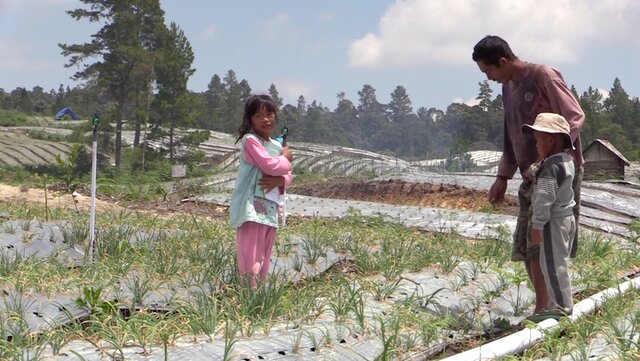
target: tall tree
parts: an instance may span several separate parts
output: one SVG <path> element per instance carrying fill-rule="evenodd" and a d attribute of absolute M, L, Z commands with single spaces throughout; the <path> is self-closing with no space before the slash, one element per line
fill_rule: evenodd
<path fill-rule="evenodd" d="M 279 95 L 278 91 L 276 88 L 275 84 L 272 83 L 269 88 L 269 94 L 275 103 L 277 107 L 277 109 L 280 109 L 283 105 L 283 100 Z"/>
<path fill-rule="evenodd" d="M 306 114 L 307 109 L 306 108 L 306 101 L 304 96 L 302 95 L 300 95 L 297 101 L 297 111 L 302 115 Z"/>
<path fill-rule="evenodd" d="M 366 112 L 377 113 L 383 111 L 383 106 L 377 100 L 376 93 L 376 89 L 369 84 L 365 84 L 362 89 L 362 90 L 358 92 L 359 97 L 359 101 L 358 110 L 362 112 Z"/>
<path fill-rule="evenodd" d="M 51 112 L 54 114 L 64 107 L 66 99 L 64 86 L 61 83 L 56 94 L 55 95 L 55 101 L 53 105 L 52 104 Z"/>
<path fill-rule="evenodd" d="M 174 161 L 176 129 L 180 127 L 186 127 L 192 125 L 193 118 L 191 113 L 193 98 L 187 88 L 187 81 L 195 71 L 191 66 L 195 57 L 190 44 L 184 33 L 175 23 L 171 23 L 168 33 L 164 39 L 159 63 L 157 68 L 158 78 L 157 76 L 158 92 L 157 96 L 160 118 L 165 121 L 159 123 L 168 125 L 169 139 L 169 151 L 170 159 Z"/>
<path fill-rule="evenodd" d="M 610 113 L 611 119 L 614 123 L 619 124 L 624 129 L 629 129 L 633 128 L 637 120 L 632 119 L 632 104 L 628 94 L 623 88 L 619 79 L 615 78 L 611 89 L 608 98 L 603 101 L 605 110 Z M 628 140 L 634 142 L 638 140 L 632 138 Z"/>
<path fill-rule="evenodd" d="M 250 86 L 248 80 L 244 79 L 239 83 L 240 89 L 240 95 L 242 107 L 242 109 L 244 109 L 244 105 L 249 98 L 250 98 L 252 90 Z"/>
<path fill-rule="evenodd" d="M 492 107 L 492 90 L 487 79 L 482 82 L 478 83 L 480 87 L 479 94 L 475 99 L 479 101 L 479 107 L 484 111 L 489 111 Z"/>
<path fill-rule="evenodd" d="M 211 80 L 208 85 L 207 90 L 205 93 L 205 98 L 207 102 L 208 107 L 215 109 L 221 107 L 222 105 L 224 94 L 224 87 L 222 83 L 221 78 L 216 74 L 214 74 Z"/>
<path fill-rule="evenodd" d="M 243 109 L 243 90 L 237 79 L 236 74 L 233 70 L 230 69 L 224 78 L 224 106 L 223 115 L 224 119 L 223 123 L 224 125 L 222 131 L 230 133 L 235 133 L 242 119 L 244 110 Z"/>
<path fill-rule="evenodd" d="M 27 92 L 26 88 L 19 87 L 14 90 L 11 93 L 12 102 L 15 109 L 21 112 L 27 113 L 31 113 L 32 105 L 32 101 L 28 91 Z"/>
<path fill-rule="evenodd" d="M 391 94 L 391 100 L 388 105 L 389 112 L 392 120 L 398 122 L 403 120 L 412 114 L 412 110 L 411 101 L 408 94 L 403 86 L 397 86 Z"/>
<path fill-rule="evenodd" d="M 604 128 L 606 115 L 604 114 L 603 97 L 602 93 L 590 86 L 578 99 L 582 109 L 585 113 L 585 119 L 586 119 L 582 133 L 583 140 L 586 145 L 590 144 L 594 139 L 601 137 L 600 131 Z"/>
<path fill-rule="evenodd" d="M 63 55 L 70 58 L 65 67 L 78 66 L 86 60 L 98 59 L 95 63 L 84 64 L 83 68 L 74 74 L 73 78 L 77 80 L 97 81 L 98 85 L 104 88 L 115 102 L 114 120 L 116 124 L 115 159 L 116 170 L 120 170 L 121 162 L 122 129 L 126 108 L 133 107 L 130 100 L 137 98 L 133 95 L 146 93 L 150 80 L 149 76 L 153 52 L 159 47 L 161 35 L 165 29 L 164 20 L 164 13 L 160 7 L 159 0 L 80 0 L 89 9 L 81 8 L 66 12 L 76 20 L 86 19 L 92 22 L 100 22 L 105 24 L 97 33 L 92 35 L 92 41 L 84 44 L 59 44 Z"/>
<path fill-rule="evenodd" d="M 217 74 L 214 74 L 210 82 L 204 95 L 205 101 L 206 99 L 207 116 L 199 121 L 199 126 L 206 129 L 222 129 L 221 118 L 223 106 L 225 89 L 221 79 Z"/>
<path fill-rule="evenodd" d="M 358 92 L 359 97 L 358 114 L 358 126 L 362 131 L 363 137 L 367 143 L 365 147 L 374 147 L 373 141 L 374 143 L 373 135 L 386 128 L 389 122 L 384 111 L 384 106 L 378 102 L 376 95 L 376 90 L 370 84 L 365 84 L 360 92 Z M 368 148 L 372 150 L 376 148 Z"/>

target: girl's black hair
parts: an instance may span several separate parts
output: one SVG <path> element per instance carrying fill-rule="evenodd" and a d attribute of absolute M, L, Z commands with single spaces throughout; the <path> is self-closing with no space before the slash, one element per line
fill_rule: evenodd
<path fill-rule="evenodd" d="M 277 121 L 277 107 L 275 103 L 272 98 L 268 95 L 253 95 L 245 102 L 245 107 L 243 119 L 242 123 L 238 130 L 238 136 L 236 140 L 236 143 L 247 133 L 251 132 L 252 128 L 252 124 L 251 122 L 252 116 L 262 109 L 264 107 L 268 112 L 272 112 L 276 114 L 276 123 Z"/>

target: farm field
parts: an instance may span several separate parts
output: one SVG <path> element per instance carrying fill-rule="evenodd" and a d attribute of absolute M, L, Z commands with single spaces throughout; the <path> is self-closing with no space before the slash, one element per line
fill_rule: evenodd
<path fill-rule="evenodd" d="M 58 155 L 65 161 L 66 155 L 72 147 L 67 143 L 46 141 L 30 138 L 26 135 L 14 132 L 0 132 L 0 165 L 13 166 L 38 165 L 45 164 L 54 164 L 55 160 Z"/>
<path fill-rule="evenodd" d="M 235 238 L 227 223 L 226 207 L 237 154 L 222 134 L 215 134 L 207 146 L 220 157 L 219 171 L 208 184 L 212 191 L 206 196 L 147 202 L 121 202 L 102 198 L 98 205 L 96 254 L 92 260 L 87 253 L 88 197 L 73 198 L 68 194 L 50 195 L 46 209 L 42 190 L 0 186 L 1 297 L 0 318 L 3 334 L 0 344 L 0 358 L 63 360 L 266 359 L 299 360 L 443 359 L 533 326 L 522 321 L 532 312 L 532 295 L 522 264 L 510 262 L 510 234 L 515 223 L 515 180 L 510 183 L 507 205 L 494 211 L 482 201 L 492 177 L 481 174 L 447 174 L 426 172 L 417 165 L 364 151 L 312 144 L 297 145 L 306 169 L 342 174 L 289 189 L 287 226 L 280 230 L 269 281 L 254 293 L 240 286 L 235 276 Z M 640 192 L 631 184 L 584 182 L 580 255 L 572 263 L 575 300 L 584 300 L 606 288 L 634 279 L 640 263 L 634 220 L 640 215 L 636 205 Z M 633 286 L 623 297 L 605 301 L 598 312 L 562 326 L 571 336 L 548 333 L 549 337 L 513 359 L 554 359 L 584 354 L 615 357 L 637 356 L 637 312 L 630 312 L 638 302 L 638 292 Z M 615 335 L 624 335 L 630 342 L 619 342 Z M 352 168 L 354 177 L 344 176 Z M 356 175 L 371 174 L 367 180 Z"/>

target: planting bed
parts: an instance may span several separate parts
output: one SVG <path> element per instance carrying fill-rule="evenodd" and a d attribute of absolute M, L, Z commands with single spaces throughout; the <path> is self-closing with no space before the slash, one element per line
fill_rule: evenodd
<path fill-rule="evenodd" d="M 123 210 L 100 215 L 98 256 L 95 261 L 76 256 L 77 262 L 60 287 L 23 283 L 8 269 L 0 311 L 5 340 L 0 346 L 3 355 L 11 355 L 11 345 L 28 344 L 29 334 L 41 334 L 42 344 L 27 349 L 51 360 L 101 359 L 164 360 L 162 328 L 170 331 L 167 352 L 168 359 L 224 359 L 225 351 L 231 359 L 309 359 L 370 360 L 379 356 L 418 359 L 439 358 L 521 328 L 520 323 L 530 311 L 532 297 L 522 265 L 509 262 L 509 235 L 514 225 L 513 204 L 497 212 L 483 213 L 487 206 L 474 204 L 485 193 L 463 187 L 461 178 L 450 177 L 454 184 L 412 184 L 406 181 L 382 180 L 357 184 L 340 178 L 310 189 L 329 196 L 359 200 L 321 198 L 289 194 L 287 206 L 291 226 L 281 229 L 269 283 L 253 301 L 244 291 L 235 289 L 233 278 L 233 234 L 224 225 L 225 213 L 208 218 L 214 229 L 189 217 L 181 222 L 162 222 Z M 18 262 L 27 270 L 39 261 L 48 269 L 72 249 L 76 255 L 85 250 L 78 241 L 86 230 L 86 220 L 76 214 L 71 221 L 49 224 L 15 219 L 24 214 L 36 215 L 39 210 L 11 209 L 3 226 L 12 253 L 3 248 L 5 262 Z M 575 260 L 574 290 L 585 295 L 604 287 L 638 263 L 638 251 L 620 237 L 603 239 L 598 234 L 584 231 L 581 258 Z M 599 217 L 603 227 L 615 224 L 625 229 L 631 216 L 621 192 L 612 192 L 607 206 L 618 210 L 609 217 Z M 190 203 L 189 213 L 197 217 L 221 209 L 228 200 L 228 193 L 199 198 L 202 203 Z M 425 207 L 426 199 L 448 199 L 460 197 L 453 205 L 467 210 Z M 152 207 L 163 216 L 175 215 L 180 208 L 159 202 Z M 99 309 L 113 305 L 120 314 L 107 316 Z M 602 190 L 591 191 L 587 184 L 586 197 L 602 197 Z M 267 301 L 269 308 L 257 314 L 250 310 Z M 365 201 L 375 191 L 385 203 Z M 53 237 L 47 229 L 67 229 Z M 52 355 L 56 345 L 64 353 Z M 21 249 L 25 257 L 15 258 Z M 616 270 L 603 265 L 617 264 Z M 75 264 L 63 258 L 68 267 Z M 63 329 L 69 338 L 60 336 Z"/>
<path fill-rule="evenodd" d="M 77 204 L 67 195 L 50 196 L 47 217 L 41 204 L 43 192 L 1 189 L 0 215 L 0 359 L 95 360 L 302 360 L 441 359 L 523 328 L 521 321 L 531 312 L 533 296 L 522 264 L 510 262 L 510 235 L 515 225 L 517 179 L 510 181 L 506 205 L 494 210 L 484 200 L 494 177 L 482 174 L 440 174 L 420 171 L 425 165 L 349 148 L 295 142 L 296 166 L 306 172 L 368 176 L 365 181 L 334 177 L 307 186 L 294 184 L 287 197 L 287 226 L 279 231 L 269 281 L 254 291 L 240 286 L 235 273 L 235 242 L 226 211 L 238 156 L 233 137 L 216 132 L 200 149 L 220 161 L 218 174 L 210 180 L 216 193 L 194 199 L 112 204 L 109 200 L 99 200 L 95 258 L 87 257 L 88 197 L 80 197 Z M 625 275 L 637 271 L 640 260 L 633 223 L 640 214 L 637 207 L 638 189 L 628 184 L 584 182 L 580 252 L 571 267 L 576 300 L 585 298 L 607 287 L 615 286 Z M 555 359 L 582 351 L 557 346 L 552 341 L 566 336 L 554 335 L 524 355 L 523 359 Z M 623 325 L 630 340 L 637 340 L 636 319 L 623 313 L 611 316 L 611 325 Z M 630 345 L 605 337 L 609 347 L 592 347 L 615 353 Z M 484 169 L 495 166 L 496 154 L 478 153 Z M 42 155 L 56 143 L 17 153 Z M 612 309 L 634 309 L 627 304 Z M 639 302 L 631 293 L 629 303 Z M 602 324 L 599 318 L 588 322 Z"/>

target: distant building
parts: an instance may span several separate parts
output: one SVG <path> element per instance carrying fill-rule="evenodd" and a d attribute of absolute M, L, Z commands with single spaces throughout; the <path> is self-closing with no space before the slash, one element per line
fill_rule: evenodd
<path fill-rule="evenodd" d="M 632 165 L 616 147 L 607 140 L 599 139 L 595 139 L 583 152 L 585 162 L 584 167 L 584 179 L 587 180 L 610 178 L 608 179 L 624 179 L 625 175 L 625 166 Z"/>

